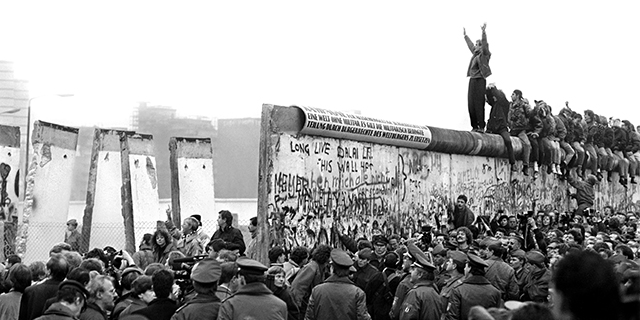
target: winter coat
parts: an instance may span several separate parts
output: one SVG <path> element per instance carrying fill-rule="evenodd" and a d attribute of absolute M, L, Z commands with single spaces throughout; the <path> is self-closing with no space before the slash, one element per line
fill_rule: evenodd
<path fill-rule="evenodd" d="M 70 245 L 72 249 L 72 251 L 80 251 L 80 245 L 82 237 L 81 233 L 77 230 L 74 230 L 68 234 L 65 231 L 65 238 L 64 242 Z"/>
<path fill-rule="evenodd" d="M 155 260 L 152 249 L 151 245 L 144 244 L 140 246 L 139 251 L 135 252 L 132 256 L 135 265 L 143 270 L 145 270 L 148 265 L 155 262 Z"/>
<path fill-rule="evenodd" d="M 475 220 L 475 216 L 474 214 L 469 207 L 465 206 L 465 209 L 462 211 L 459 210 L 457 206 L 454 208 L 453 215 L 453 219 L 454 229 L 464 226 L 464 227 L 468 227 L 472 225 Z"/>
<path fill-rule="evenodd" d="M 503 301 L 518 299 L 518 286 L 515 277 L 515 272 L 511 266 L 506 263 L 501 259 L 494 256 L 485 261 L 489 266 L 486 270 L 485 276 L 489 282 L 501 292 Z"/>
<path fill-rule="evenodd" d="M 583 143 L 586 141 L 585 128 L 582 122 L 578 122 L 573 126 L 574 134 L 574 138 L 573 142 L 576 142 Z"/>
<path fill-rule="evenodd" d="M 79 319 L 82 320 L 107 320 L 108 318 L 106 312 L 94 303 L 87 303 L 87 306 L 85 310 L 80 314 Z"/>
<path fill-rule="evenodd" d="M 556 127 L 555 118 L 551 115 L 547 115 L 543 118 L 541 112 L 539 115 L 541 119 L 542 125 L 542 129 L 539 134 L 540 137 L 547 137 L 551 138 L 555 137 L 556 131 Z M 540 107 L 535 107 L 534 110 L 538 109 Z"/>
<path fill-rule="evenodd" d="M 389 314 L 395 293 L 401 278 L 394 269 L 389 269 L 385 268 L 382 272 L 378 273 L 374 278 L 370 280 L 365 289 L 367 309 L 370 315 L 373 320 L 385 320 L 389 319 Z M 387 280 L 385 285 L 385 275 Z"/>
<path fill-rule="evenodd" d="M 523 99 L 516 102 L 510 102 L 509 106 L 508 119 L 509 127 L 511 131 L 524 131 L 528 128 L 529 122 L 529 114 L 532 110 L 526 99 Z"/>
<path fill-rule="evenodd" d="M 341 319 L 366 320 L 371 318 L 367 310 L 365 293 L 346 277 L 339 277 L 333 274 L 322 284 L 314 288 L 309 300 L 309 304 L 304 317 L 305 320 L 326 320 Z"/>
<path fill-rule="evenodd" d="M 565 142 L 570 143 L 574 142 L 575 140 L 574 125 L 572 121 L 570 110 L 564 107 L 556 118 L 556 121 L 560 120 L 564 126 L 566 130 L 566 135 L 564 139 Z"/>
<path fill-rule="evenodd" d="M 171 239 L 166 239 L 166 241 L 168 241 L 167 245 L 164 247 L 160 247 L 156 245 L 153 246 L 153 248 L 154 262 L 164 264 L 167 262 L 169 254 L 174 251 L 178 251 L 177 246 L 175 240 Z"/>
<path fill-rule="evenodd" d="M 542 120 L 539 113 L 539 107 L 533 107 L 529 113 L 527 132 L 535 133 L 539 135 L 543 129 L 543 125 Z"/>
<path fill-rule="evenodd" d="M 324 279 L 325 265 L 320 265 L 315 261 L 313 260 L 305 265 L 298 273 L 291 286 L 291 293 L 295 302 L 300 307 L 300 311 L 303 315 L 305 313 L 309 298 L 313 288 L 323 282 L 325 278 Z"/>
<path fill-rule="evenodd" d="M 567 129 L 562 120 L 558 116 L 554 116 L 552 115 L 553 118 L 555 123 L 555 137 L 559 139 L 560 142 L 565 141 L 567 134 Z"/>
<path fill-rule="evenodd" d="M 481 40 L 482 44 L 482 49 L 479 53 L 475 53 L 474 44 L 466 34 L 464 37 L 465 41 L 473 55 L 469 64 L 467 76 L 471 76 L 471 72 L 473 61 L 477 55 L 480 72 L 483 78 L 488 78 L 492 74 L 491 70 L 489 66 L 489 61 L 491 57 L 491 53 L 489 49 L 486 33 L 487 32 L 483 31 Z"/>
<path fill-rule="evenodd" d="M 587 144 L 591 144 L 596 147 L 599 147 L 599 145 L 603 145 L 602 137 L 601 135 L 602 133 L 599 125 L 594 121 L 591 123 L 586 125 L 586 142 Z"/>
<path fill-rule="evenodd" d="M 56 296 L 58 291 L 58 285 L 62 282 L 54 279 L 46 279 L 43 283 L 27 287 L 24 292 L 20 304 L 20 313 L 19 320 L 28 320 L 33 319 L 43 314 L 44 307 L 47 299 L 51 298 Z"/>
<path fill-rule="evenodd" d="M 356 266 L 357 271 L 353 275 L 353 281 L 361 290 L 365 291 L 367 284 L 375 277 L 381 272 L 369 263 L 361 268 Z"/>
<path fill-rule="evenodd" d="M 285 286 L 278 288 L 272 293 L 277 297 L 286 303 L 288 312 L 288 320 L 297 320 L 300 318 L 300 314 L 299 307 L 295 303 L 291 295 L 291 291 L 289 287 Z"/>
<path fill-rule="evenodd" d="M 614 129 L 608 126 L 605 126 L 603 130 L 603 144 L 605 148 L 610 148 L 612 149 L 615 144 L 615 142 Z"/>
<path fill-rule="evenodd" d="M 620 151 L 624 153 L 626 150 L 628 142 L 628 135 L 627 131 L 620 127 L 613 127 L 615 143 L 611 150 L 615 151 Z"/>
<path fill-rule="evenodd" d="M 408 292 L 404 301 L 402 311 L 400 315 L 400 320 L 439 320 L 446 309 L 446 305 L 430 281 L 418 281 L 414 287 Z"/>
<path fill-rule="evenodd" d="M 136 311 L 131 314 L 138 315 L 143 315 L 149 319 L 158 320 L 170 320 L 171 316 L 174 314 L 178 307 L 174 301 L 169 298 L 156 298 L 155 300 L 151 301 L 147 307 Z"/>
<path fill-rule="evenodd" d="M 594 187 L 589 183 L 585 181 L 579 181 L 574 179 L 570 176 L 568 181 L 570 185 L 576 189 L 576 200 L 579 207 L 582 204 L 586 204 L 592 207 L 594 202 L 595 196 Z"/>
<path fill-rule="evenodd" d="M 76 318 L 72 311 L 67 307 L 58 302 L 56 302 L 47 309 L 42 316 L 35 319 L 40 320 L 75 320 Z"/>
<path fill-rule="evenodd" d="M 264 283 L 258 282 L 244 284 L 236 293 L 224 301 L 221 306 L 218 315 L 218 320 L 264 319 L 265 320 L 287 320 L 287 307 L 286 303 L 274 295 L 271 291 Z"/>
<path fill-rule="evenodd" d="M 211 319 L 217 319 L 221 302 L 215 294 L 208 295 L 206 294 L 198 294 L 192 299 L 176 310 L 170 320 L 188 320 Z"/>
<path fill-rule="evenodd" d="M 221 239 L 225 242 L 225 248 L 229 250 L 239 250 L 239 255 L 244 255 L 246 248 L 246 246 L 244 242 L 244 238 L 241 231 L 231 226 L 227 226 L 223 229 L 218 229 L 210 240 Z"/>
<path fill-rule="evenodd" d="M 495 87 L 487 88 L 485 93 L 488 104 L 492 107 L 490 113 L 489 119 L 487 123 L 487 132 L 499 134 L 501 132 L 509 130 L 508 125 L 508 120 L 510 105 L 503 91 L 500 90 Z"/>
<path fill-rule="evenodd" d="M 411 282 L 410 276 L 406 276 L 405 278 L 401 280 L 397 287 L 392 305 L 390 312 L 390 318 L 393 320 L 399 319 L 400 314 L 402 311 L 402 306 L 407 293 L 414 286 Z"/>
<path fill-rule="evenodd" d="M 473 275 L 463 281 L 463 284 L 453 290 L 449 302 L 445 319 L 449 320 L 466 319 L 471 307 L 479 305 L 487 309 L 493 307 L 500 308 L 503 303 L 500 291 L 493 286 L 484 276 Z"/>
<path fill-rule="evenodd" d="M 636 132 L 629 132 L 629 137 L 628 141 L 627 150 L 629 152 L 635 153 L 639 151 L 640 151 L 640 134 Z"/>
<path fill-rule="evenodd" d="M 203 253 L 205 244 L 202 243 L 198 238 L 198 233 L 191 233 L 183 236 L 179 241 L 178 239 L 177 246 L 178 250 L 188 257 L 199 255 Z"/>
<path fill-rule="evenodd" d="M 551 274 L 550 270 L 535 265 L 531 265 L 532 268 L 529 273 L 525 281 L 523 289 L 523 293 L 524 295 L 523 300 L 528 301 L 532 301 L 542 303 L 546 303 L 548 299 L 548 295 L 549 283 L 551 279 Z"/>

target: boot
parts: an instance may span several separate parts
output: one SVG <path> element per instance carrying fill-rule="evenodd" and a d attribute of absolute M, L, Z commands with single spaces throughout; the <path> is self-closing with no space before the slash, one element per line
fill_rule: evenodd
<path fill-rule="evenodd" d="M 582 178 L 584 177 L 584 169 L 583 171 L 582 166 L 578 166 L 576 169 L 576 172 L 579 177 Z"/>
<path fill-rule="evenodd" d="M 522 171 L 524 175 L 525 176 L 529 176 L 529 166 L 527 165 L 523 165 L 523 167 Z"/>
<path fill-rule="evenodd" d="M 630 180 L 631 184 L 637 184 L 637 182 L 635 180 L 635 176 L 632 176 Z"/>
<path fill-rule="evenodd" d="M 517 172 L 518 170 L 517 166 L 514 162 L 514 164 L 511 164 L 511 172 Z"/>
<path fill-rule="evenodd" d="M 532 163 L 534 164 L 533 169 L 535 173 L 539 172 L 539 166 L 537 162 Z"/>
<path fill-rule="evenodd" d="M 610 171 L 608 171 L 607 176 L 607 182 L 611 183 L 612 181 L 612 172 Z"/>
<path fill-rule="evenodd" d="M 624 177 L 620 177 L 619 182 L 619 183 L 623 185 L 624 188 L 627 188 L 627 179 Z"/>
<path fill-rule="evenodd" d="M 600 171 L 598 168 L 596 176 L 598 179 L 598 181 L 602 181 L 603 176 Z"/>
<path fill-rule="evenodd" d="M 547 174 L 553 174 L 554 172 L 553 164 L 548 164 L 547 167 Z"/>

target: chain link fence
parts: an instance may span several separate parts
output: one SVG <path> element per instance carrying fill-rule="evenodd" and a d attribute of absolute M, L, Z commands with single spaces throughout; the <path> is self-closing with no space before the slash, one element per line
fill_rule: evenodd
<path fill-rule="evenodd" d="M 31 223 L 29 226 L 29 238 L 25 256 L 28 256 L 30 261 L 23 260 L 26 264 L 36 261 L 47 261 L 49 252 L 54 245 L 64 241 L 67 228 L 66 222 L 56 223 L 46 222 L 48 223 Z M 89 250 L 96 248 L 103 248 L 109 245 L 117 250 L 125 248 L 125 238 L 124 223 L 93 223 L 91 227 L 91 232 Z M 157 227 L 157 221 L 134 221 L 135 245 L 136 251 L 145 233 L 153 234 Z M 15 226 L 11 225 L 5 224 L 4 229 L 4 256 L 0 259 L 3 263 L 9 255 L 15 253 Z M 202 220 L 202 230 L 210 237 L 214 234 L 218 227 L 217 220 Z M 240 229 L 243 234 L 246 243 L 248 244 L 250 240 L 250 235 L 247 228 L 249 220 L 233 221 L 234 226 Z M 80 224 L 76 229 L 79 231 L 83 230 Z"/>

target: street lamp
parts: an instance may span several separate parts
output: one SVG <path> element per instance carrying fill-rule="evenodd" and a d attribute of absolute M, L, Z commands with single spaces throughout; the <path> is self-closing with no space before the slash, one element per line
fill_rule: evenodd
<path fill-rule="evenodd" d="M 26 195 L 27 177 L 29 166 L 30 160 L 29 162 L 30 139 L 31 117 L 31 104 L 32 100 L 39 98 L 51 96 L 55 96 L 64 98 L 67 97 L 73 97 L 75 94 L 70 94 L 49 94 L 41 95 L 33 97 L 28 100 L 27 109 L 27 123 L 26 142 L 27 146 L 26 147 L 26 160 L 24 178 L 24 189 L 23 196 Z M 13 111 L 12 109 L 8 111 Z"/>

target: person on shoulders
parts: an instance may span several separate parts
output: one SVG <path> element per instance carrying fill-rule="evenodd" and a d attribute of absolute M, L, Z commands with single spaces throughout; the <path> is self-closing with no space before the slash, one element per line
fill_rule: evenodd
<path fill-rule="evenodd" d="M 244 255 L 246 247 L 243 236 L 240 230 L 237 229 L 232 226 L 233 218 L 232 213 L 226 210 L 223 210 L 219 212 L 217 223 L 218 221 L 218 230 L 216 231 L 211 239 L 212 241 L 216 239 L 222 239 L 225 243 L 225 248 L 229 250 L 237 250 L 239 255 Z"/>

